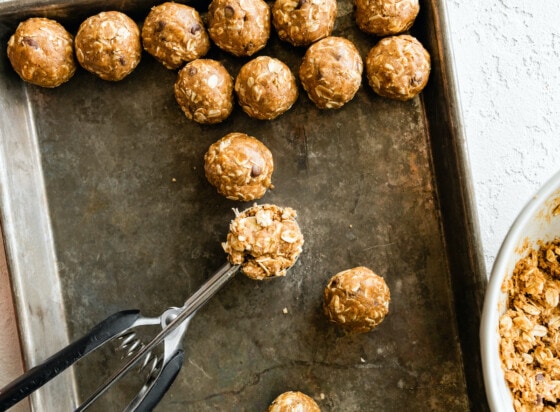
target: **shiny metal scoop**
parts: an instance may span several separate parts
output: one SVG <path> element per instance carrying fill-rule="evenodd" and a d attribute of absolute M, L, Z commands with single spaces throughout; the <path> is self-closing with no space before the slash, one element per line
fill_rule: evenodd
<path fill-rule="evenodd" d="M 179 308 L 172 307 L 163 312 L 159 317 L 144 317 L 136 310 L 123 311 L 114 314 L 97 325 L 86 335 L 64 348 L 41 364 L 34 367 L 0 390 L 0 410 L 6 410 L 39 388 L 85 356 L 109 342 L 120 340 L 120 348 L 124 350 L 128 356 L 126 363 L 118 370 L 84 402 L 76 408 L 76 411 L 82 411 L 89 407 L 103 394 L 137 364 L 143 360 L 142 367 L 149 367 L 148 380 L 125 409 L 125 411 L 151 411 L 162 398 L 175 379 L 183 364 L 184 354 L 182 347 L 182 339 L 192 317 L 211 297 L 236 274 L 240 266 L 227 263 L 216 272 Z M 144 345 L 136 336 L 134 330 L 139 327 L 160 325 L 162 329 L 150 342 Z M 160 358 L 153 355 L 153 350 L 163 342 L 163 354 Z"/>

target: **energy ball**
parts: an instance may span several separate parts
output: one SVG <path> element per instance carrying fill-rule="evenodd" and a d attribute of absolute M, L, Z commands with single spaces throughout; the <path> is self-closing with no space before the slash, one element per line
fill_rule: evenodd
<path fill-rule="evenodd" d="M 419 0 L 355 0 L 355 17 L 358 27 L 365 32 L 379 36 L 383 36 L 399 34 L 405 32 L 412 26 L 419 11 Z"/>
<path fill-rule="evenodd" d="M 260 56 L 246 63 L 240 70 L 236 79 L 234 88 L 240 105 L 244 111 L 251 117 L 262 120 L 272 120 L 290 109 L 297 99 L 298 95 L 298 90 L 295 78 L 288 66 L 278 59 L 267 56 Z"/>
<path fill-rule="evenodd" d="M 322 38 L 329 36 L 332 32 L 337 14 L 337 0 L 276 0 L 272 8 L 272 21 L 280 39 L 288 42 L 295 46 L 306 46 Z"/>
<path fill-rule="evenodd" d="M 266 2 L 262 0 L 214 0 L 209 4 L 208 15 L 208 33 L 215 44 L 221 49 L 236 56 L 250 56 L 265 47 L 270 35 L 270 9 Z"/>
<path fill-rule="evenodd" d="M 56 87 L 68 81 L 74 74 L 76 70 L 73 47 L 73 39 L 69 32 L 58 22 L 45 18 L 31 18 L 19 24 L 15 32 L 8 41 L 7 52 L 8 58 L 14 70 L 23 80 L 35 85 L 50 88 Z"/>
<path fill-rule="evenodd" d="M 340 272 L 331 278 L 323 292 L 323 308 L 328 319 L 351 333 L 363 333 L 371 331 L 383 321 L 388 312 L 390 299 L 390 291 L 383 278 L 377 275 L 365 267 L 356 267 Z"/>
<path fill-rule="evenodd" d="M 183 64 L 202 57 L 206 55 L 210 48 L 210 40 L 199 14 L 194 8 L 186 5 L 171 2 L 167 2 L 153 7 L 144 21 L 141 34 L 144 49 L 167 68 L 172 69 L 180 68 Z"/>
<path fill-rule="evenodd" d="M 243 273 L 250 278 L 258 280 L 284 276 L 289 268 L 294 265 L 302 251 L 304 239 L 296 220 L 296 211 L 288 207 L 283 208 L 270 204 L 256 205 L 238 214 L 230 224 L 230 230 L 227 236 L 227 241 L 221 244 L 228 257 L 229 262 L 235 265 L 239 264 Z"/>
<path fill-rule="evenodd" d="M 259 199 L 265 194 L 266 190 L 273 187 L 271 180 L 274 167 L 272 153 L 264 144 L 255 138 L 243 133 L 234 132 L 228 134 L 210 146 L 204 158 L 205 162 L 205 174 L 208 180 L 217 190 L 220 194 L 231 200 L 248 201 Z"/>
<path fill-rule="evenodd" d="M 299 76 L 303 87 L 316 106 L 322 109 L 340 108 L 352 99 L 361 85 L 363 68 L 363 61 L 356 47 L 349 40 L 339 37 L 327 37 L 311 45 L 306 52 L 299 70 Z"/>
<path fill-rule="evenodd" d="M 421 92 L 427 84 L 431 68 L 430 55 L 418 40 L 409 35 L 401 35 L 397 36 L 391 36 L 383 39 L 370 50 L 366 59 L 366 69 L 368 81 L 373 90 L 378 94 L 388 98 L 405 101 L 411 99 Z"/>
<path fill-rule="evenodd" d="M 174 87 L 174 92 L 176 99 L 187 118 L 201 124 L 213 124 L 221 122 L 229 116 L 233 109 L 233 79 L 223 65 L 217 61 L 209 59 L 197 59 L 187 64 L 179 72 Z"/>
<path fill-rule="evenodd" d="M 290 392 L 285 392 L 278 396 L 271 404 L 268 409 L 268 412 L 320 412 L 320 409 L 316 402 L 309 396 L 299 391 L 288 391 Z"/>
<path fill-rule="evenodd" d="M 79 63 L 83 68 L 105 80 L 112 81 L 117 81 L 121 80 L 130 74 L 140 62 L 142 50 L 139 28 L 133 20 L 123 13 L 116 11 L 108 11 L 90 17 L 81 24 L 76 35 L 75 42 L 76 56 Z"/>

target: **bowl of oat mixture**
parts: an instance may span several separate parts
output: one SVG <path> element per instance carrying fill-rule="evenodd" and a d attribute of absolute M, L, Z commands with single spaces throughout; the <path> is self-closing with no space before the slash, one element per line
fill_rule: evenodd
<path fill-rule="evenodd" d="M 552 411 L 560 409 L 560 192 L 560 172 L 557 172 L 528 202 L 512 225 L 495 260 L 485 298 L 481 327 L 481 348 L 485 385 L 488 401 L 492 411 Z"/>

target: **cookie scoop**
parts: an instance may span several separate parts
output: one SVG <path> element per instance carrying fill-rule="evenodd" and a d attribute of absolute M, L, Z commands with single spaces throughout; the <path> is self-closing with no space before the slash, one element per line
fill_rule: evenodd
<path fill-rule="evenodd" d="M 241 271 L 250 278 L 257 280 L 268 279 L 281 276 L 285 276 L 288 269 L 295 264 L 302 250 L 304 239 L 296 220 L 296 211 L 288 207 L 283 208 L 270 204 L 265 204 L 254 206 L 238 214 L 230 224 L 230 230 L 227 236 L 227 240 L 221 245 L 228 256 L 228 261 L 233 265 L 241 265 Z"/>

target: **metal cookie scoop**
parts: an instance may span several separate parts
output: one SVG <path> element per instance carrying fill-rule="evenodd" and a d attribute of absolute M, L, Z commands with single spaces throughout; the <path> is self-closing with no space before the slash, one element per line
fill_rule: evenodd
<path fill-rule="evenodd" d="M 265 204 L 253 206 L 241 213 L 236 212 L 236 217 L 231 223 L 227 241 L 222 245 L 232 263 L 226 263 L 216 272 L 179 308 L 169 308 L 158 317 L 150 318 L 142 316 L 137 310 L 122 311 L 111 316 L 96 326 L 86 335 L 64 348 L 41 364 L 33 368 L 0 390 L 0 411 L 6 410 L 39 388 L 85 356 L 109 342 L 117 341 L 128 356 L 127 362 L 75 410 L 82 411 L 90 406 L 137 364 L 142 361 L 142 368 L 148 368 L 150 373 L 145 384 L 124 410 L 129 411 L 150 411 L 156 406 L 174 381 L 182 366 L 184 359 L 182 340 L 192 317 L 207 301 L 241 269 L 249 278 L 262 279 L 285 275 L 286 271 L 294 264 L 302 250 L 303 238 L 299 226 L 295 220 L 296 212 L 290 208 L 281 208 L 274 205 Z M 136 336 L 136 328 L 159 325 L 163 329 L 145 346 Z M 152 353 L 163 341 L 163 355 L 157 357 Z"/>
<path fill-rule="evenodd" d="M 116 372 L 84 402 L 75 411 L 83 411 L 90 406 L 115 383 L 143 359 L 144 364 L 153 362 L 148 380 L 135 397 L 124 410 L 127 411 L 150 411 L 156 406 L 171 385 L 182 367 L 184 356 L 182 345 L 183 336 L 193 315 L 201 307 L 226 283 L 236 274 L 240 266 L 227 263 L 208 279 L 185 303 L 181 308 L 169 308 L 158 317 L 150 318 L 140 315 L 139 311 L 131 310 L 115 313 L 97 325 L 86 335 L 64 348 L 41 364 L 34 367 L 0 390 L 0 410 L 6 410 L 45 384 L 82 358 L 110 341 L 121 339 L 121 347 L 130 353 L 130 359 Z M 134 331 L 139 326 L 161 325 L 162 329 L 145 347 L 135 338 Z M 152 356 L 152 350 L 163 342 L 163 355 L 161 359 Z"/>

